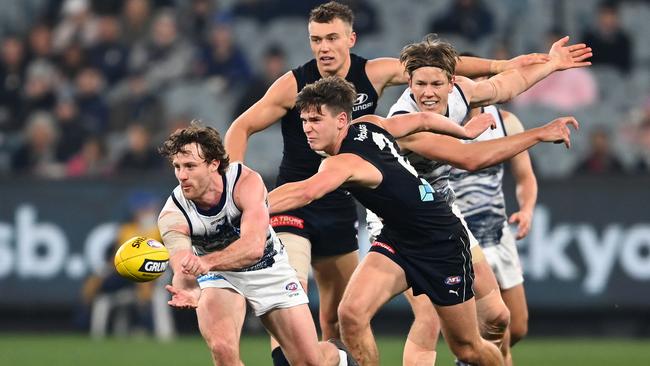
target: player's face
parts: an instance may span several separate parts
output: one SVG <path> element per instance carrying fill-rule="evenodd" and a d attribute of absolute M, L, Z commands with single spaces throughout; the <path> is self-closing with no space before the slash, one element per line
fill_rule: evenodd
<path fill-rule="evenodd" d="M 353 47 L 356 40 L 356 36 L 351 27 L 340 19 L 336 18 L 331 22 L 325 23 L 310 22 L 308 26 L 310 41 L 310 45 L 313 55 L 317 62 L 318 67 L 320 71 L 328 75 L 344 74 L 339 76 L 344 77 L 347 71 L 343 67 L 349 63 L 350 53 L 350 48 Z"/>
<path fill-rule="evenodd" d="M 337 142 L 338 133 L 347 123 L 347 115 L 344 113 L 334 114 L 329 110 L 327 106 L 323 105 L 320 112 L 314 107 L 301 111 L 301 119 L 303 123 L 303 130 L 306 136 L 311 149 L 315 151 L 324 151 L 331 153 L 330 148 Z"/>
<path fill-rule="evenodd" d="M 425 111 L 434 112 L 440 114 L 445 114 L 447 107 L 449 94 L 453 91 L 453 78 L 450 82 L 446 73 L 442 69 L 435 67 L 421 67 L 412 73 L 409 85 L 418 106 L 421 111 Z"/>
<path fill-rule="evenodd" d="M 201 198 L 208 190 L 211 183 L 211 173 L 217 170 L 219 162 L 215 161 L 208 164 L 202 157 L 201 148 L 198 144 L 194 143 L 185 146 L 184 151 L 173 156 L 172 163 L 174 167 L 175 175 L 178 180 L 182 190 L 184 197 L 190 200 L 195 200 Z"/>

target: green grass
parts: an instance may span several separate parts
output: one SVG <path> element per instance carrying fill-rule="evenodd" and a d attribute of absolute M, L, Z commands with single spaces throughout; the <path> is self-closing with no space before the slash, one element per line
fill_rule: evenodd
<path fill-rule="evenodd" d="M 160 343 L 144 338 L 109 339 L 101 341 L 95 341 L 80 335 L 55 334 L 45 335 L 0 334 L 0 365 L 35 366 L 74 366 L 78 365 L 106 366 L 157 365 L 208 366 L 212 363 L 201 337 L 181 337 L 169 343 Z M 650 365 L 650 340 L 596 339 L 581 339 L 563 338 L 541 339 L 529 338 L 516 347 L 513 354 L 517 365 L 531 366 L 596 365 Z M 271 365 L 267 339 L 259 336 L 245 336 L 242 342 L 241 351 L 244 362 L 249 366 Z M 379 337 L 378 342 L 382 365 L 401 365 L 402 339 L 394 337 Z M 440 344 L 437 365 L 453 365 L 452 357 L 444 344 Z"/>

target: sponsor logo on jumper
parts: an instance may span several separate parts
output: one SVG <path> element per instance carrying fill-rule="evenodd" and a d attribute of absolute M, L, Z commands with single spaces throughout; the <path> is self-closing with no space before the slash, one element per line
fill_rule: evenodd
<path fill-rule="evenodd" d="M 304 220 L 294 216 L 288 215 L 280 215 L 276 216 L 272 216 L 270 220 L 271 227 L 290 226 L 298 228 L 304 229 Z"/>
<path fill-rule="evenodd" d="M 367 126 L 368 125 L 363 124 L 359 125 L 359 134 L 353 139 L 356 141 L 363 141 L 368 138 L 368 133 Z"/>
<path fill-rule="evenodd" d="M 449 276 L 444 281 L 446 285 L 456 285 L 460 283 L 461 283 L 462 277 L 460 276 Z"/>
<path fill-rule="evenodd" d="M 355 102 L 353 108 L 353 112 L 357 112 L 358 111 L 367 109 L 373 106 L 374 104 L 372 101 L 368 102 L 369 97 L 367 94 L 363 93 L 358 93 L 356 97 Z"/>
<path fill-rule="evenodd" d="M 371 246 L 377 246 L 383 248 L 387 250 L 393 254 L 395 254 L 395 250 L 389 245 L 378 241 L 374 241 Z"/>
<path fill-rule="evenodd" d="M 356 97 L 354 105 L 359 105 L 365 103 L 368 99 L 368 95 L 364 93 L 358 93 Z"/>

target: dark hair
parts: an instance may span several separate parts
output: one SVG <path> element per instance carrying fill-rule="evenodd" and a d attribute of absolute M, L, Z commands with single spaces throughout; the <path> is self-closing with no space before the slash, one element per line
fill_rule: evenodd
<path fill-rule="evenodd" d="M 339 113 L 344 112 L 348 114 L 348 121 L 351 121 L 352 108 L 356 99 L 356 91 L 353 84 L 337 76 L 330 76 L 317 81 L 304 87 L 297 97 L 295 106 L 297 110 L 303 111 L 314 107 L 321 114 L 321 106 L 325 105 L 334 113 Z"/>
<path fill-rule="evenodd" d="M 310 11 L 309 22 L 324 23 L 329 23 L 337 18 L 353 27 L 354 17 L 352 10 L 346 5 L 331 0 L 330 2 L 317 6 Z"/>
<path fill-rule="evenodd" d="M 229 164 L 229 159 L 227 155 L 220 135 L 217 130 L 211 127 L 202 125 L 200 121 L 196 120 L 192 120 L 189 127 L 178 129 L 167 138 L 158 150 L 160 154 L 166 157 L 171 161 L 174 155 L 181 153 L 187 153 L 186 145 L 196 143 L 201 147 L 201 156 L 207 164 L 217 159 L 220 163 L 218 168 L 219 174 L 224 174 Z"/>
<path fill-rule="evenodd" d="M 436 34 L 429 34 L 421 42 L 409 44 L 403 48 L 400 54 L 400 61 L 404 66 L 410 76 L 416 70 L 423 67 L 437 67 L 445 71 L 448 75 L 449 81 L 455 72 L 456 64 L 459 58 L 458 53 L 452 45 L 439 39 Z"/>

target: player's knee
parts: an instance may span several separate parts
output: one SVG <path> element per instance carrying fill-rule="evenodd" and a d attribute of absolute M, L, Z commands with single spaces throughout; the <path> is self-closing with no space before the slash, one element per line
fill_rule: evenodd
<path fill-rule="evenodd" d="M 346 333 L 356 333 L 369 324 L 369 318 L 367 314 L 361 309 L 350 301 L 344 301 L 339 305 L 338 312 L 338 316 L 341 328 Z"/>
<path fill-rule="evenodd" d="M 510 323 L 510 313 L 506 306 L 495 308 L 490 311 L 482 321 L 482 336 L 488 340 L 492 340 L 502 338 L 504 334 Z"/>
<path fill-rule="evenodd" d="M 457 339 L 452 342 L 449 342 L 449 346 L 452 352 L 456 357 L 457 359 L 467 363 L 472 363 L 476 362 L 479 358 L 480 344 L 479 340 L 470 341 L 468 340 Z"/>
<path fill-rule="evenodd" d="M 208 341 L 208 346 L 215 359 L 219 360 L 221 363 L 228 364 L 234 363 L 239 360 L 239 354 L 238 343 L 229 341 L 223 338 L 216 337 L 216 339 Z"/>
<path fill-rule="evenodd" d="M 527 335 L 528 331 L 528 320 L 526 316 L 525 318 L 519 319 L 511 322 L 510 327 L 511 338 L 510 341 L 511 346 L 515 344 L 521 340 Z"/>

